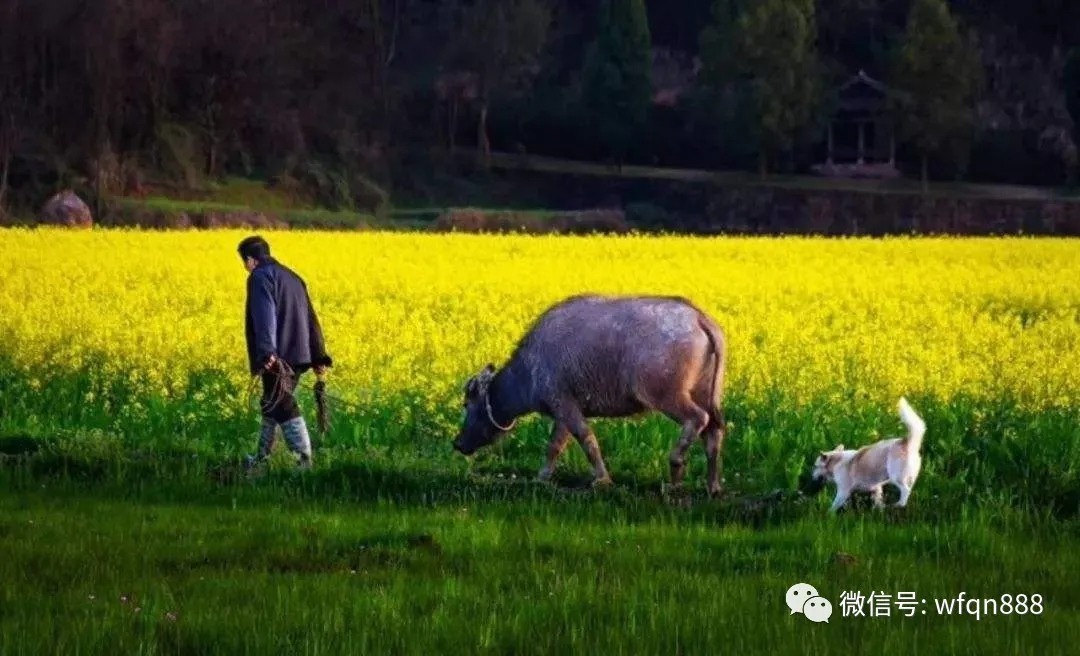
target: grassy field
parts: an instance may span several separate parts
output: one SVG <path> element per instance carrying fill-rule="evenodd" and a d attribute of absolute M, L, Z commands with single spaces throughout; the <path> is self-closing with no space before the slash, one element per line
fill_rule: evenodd
<path fill-rule="evenodd" d="M 1080 376 L 1080 250 L 1068 240 L 559 238 L 303 233 L 269 234 L 275 253 L 306 277 L 336 362 L 331 378 L 333 427 L 318 441 L 314 471 L 298 473 L 280 451 L 268 471 L 246 479 L 237 461 L 254 447 L 258 425 L 245 372 L 242 321 L 244 275 L 234 249 L 244 232 L 0 231 L 0 653 L 355 653 L 359 652 L 606 653 L 822 653 L 885 650 L 931 653 L 1071 653 L 1080 632 Z M 551 486 L 532 480 L 543 459 L 548 424 L 531 418 L 504 442 L 469 461 L 451 452 L 463 381 L 489 361 L 500 363 L 534 315 L 557 298 L 583 291 L 668 293 L 688 295 L 718 318 L 730 340 L 724 499 L 705 498 L 703 450 L 695 446 L 685 491 L 665 487 L 666 457 L 678 430 L 664 419 L 597 422 L 597 432 L 616 486 L 608 490 L 588 490 L 586 460 L 574 446 Z M 908 509 L 876 512 L 863 501 L 838 517 L 826 516 L 830 494 L 806 498 L 795 490 L 817 451 L 841 442 L 852 447 L 901 431 L 894 404 L 903 393 L 928 422 L 924 470 Z M 785 591 L 799 581 L 814 585 L 835 607 L 830 622 L 817 624 L 787 610 Z M 840 600 L 848 592 L 890 595 L 889 617 L 845 616 Z M 996 598 L 997 614 L 945 613 L 936 604 L 963 594 L 966 599 Z M 1003 612 L 1005 595 L 1039 595 L 1040 613 Z M 903 591 L 920 600 L 911 618 L 895 603 Z M 299 397 L 311 417 L 310 380 Z"/>
<path fill-rule="evenodd" d="M 121 199 L 114 202 L 114 214 L 140 214 L 142 219 L 149 215 L 158 215 L 166 219 L 161 223 L 168 225 L 179 215 L 193 216 L 203 214 L 239 214 L 246 215 L 255 213 L 267 215 L 284 222 L 290 227 L 303 230 L 317 228 L 342 230 L 378 227 L 381 221 L 372 215 L 358 212 L 308 208 L 284 207 L 273 207 L 254 210 L 248 205 L 190 200 L 179 200 L 162 197 L 151 197 L 143 199 Z M 122 222 L 131 219 L 115 218 L 122 227 L 130 225 Z M 400 229 L 410 227 L 408 221 L 401 221 Z"/>

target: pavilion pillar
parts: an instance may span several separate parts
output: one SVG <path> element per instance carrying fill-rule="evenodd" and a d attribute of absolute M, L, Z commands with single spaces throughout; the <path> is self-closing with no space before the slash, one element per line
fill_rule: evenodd
<path fill-rule="evenodd" d="M 864 153 L 865 143 L 864 130 L 865 122 L 859 120 L 858 127 L 858 158 L 857 162 L 860 166 L 864 164 Z"/>

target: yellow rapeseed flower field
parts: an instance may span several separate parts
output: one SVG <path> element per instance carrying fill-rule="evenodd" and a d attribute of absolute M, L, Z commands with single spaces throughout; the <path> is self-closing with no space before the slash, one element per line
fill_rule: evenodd
<path fill-rule="evenodd" d="M 408 393 L 439 409 L 457 403 L 462 380 L 489 361 L 500 363 L 537 313 L 558 299 L 581 292 L 682 294 L 715 315 L 727 333 L 730 345 L 728 389 L 758 400 L 777 392 L 794 402 L 836 394 L 891 405 L 899 394 L 1011 399 L 1033 409 L 1076 406 L 1080 401 L 1080 251 L 1077 241 L 1034 239 L 910 239 L 862 240 L 641 237 L 599 238 L 284 232 L 266 234 L 276 256 L 306 278 L 337 366 L 331 375 L 336 392 L 347 399 L 371 401 Z M 87 370 L 102 382 L 121 375 L 149 397 L 180 395 L 190 372 L 217 368 L 243 386 L 247 381 L 243 331 L 245 276 L 235 246 L 248 233 L 235 231 L 170 233 L 98 229 L 86 232 L 16 229 L 0 231 L 0 356 L 30 386 L 63 372 Z"/>

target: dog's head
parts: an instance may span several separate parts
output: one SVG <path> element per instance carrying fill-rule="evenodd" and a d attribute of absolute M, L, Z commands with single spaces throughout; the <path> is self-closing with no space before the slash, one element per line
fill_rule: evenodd
<path fill-rule="evenodd" d="M 840 444 L 830 451 L 822 451 L 816 459 L 812 473 L 812 479 L 815 483 L 822 484 L 827 481 L 833 480 L 836 466 L 841 460 L 842 454 L 844 450 L 844 445 Z"/>

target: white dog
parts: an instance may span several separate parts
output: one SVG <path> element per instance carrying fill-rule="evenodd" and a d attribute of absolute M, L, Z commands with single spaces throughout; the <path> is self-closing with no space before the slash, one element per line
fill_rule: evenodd
<path fill-rule="evenodd" d="M 815 463 L 813 475 L 814 482 L 834 481 L 837 487 L 837 494 L 829 512 L 835 512 L 849 499 L 852 492 L 858 490 L 871 492 L 876 507 L 883 507 L 883 485 L 890 482 L 900 490 L 900 497 L 897 506 L 905 507 L 921 467 L 920 449 L 925 430 L 925 424 L 903 397 L 899 401 L 899 415 L 908 430 L 907 437 L 886 439 L 856 450 L 845 450 L 841 443 L 833 451 L 821 452 Z"/>

